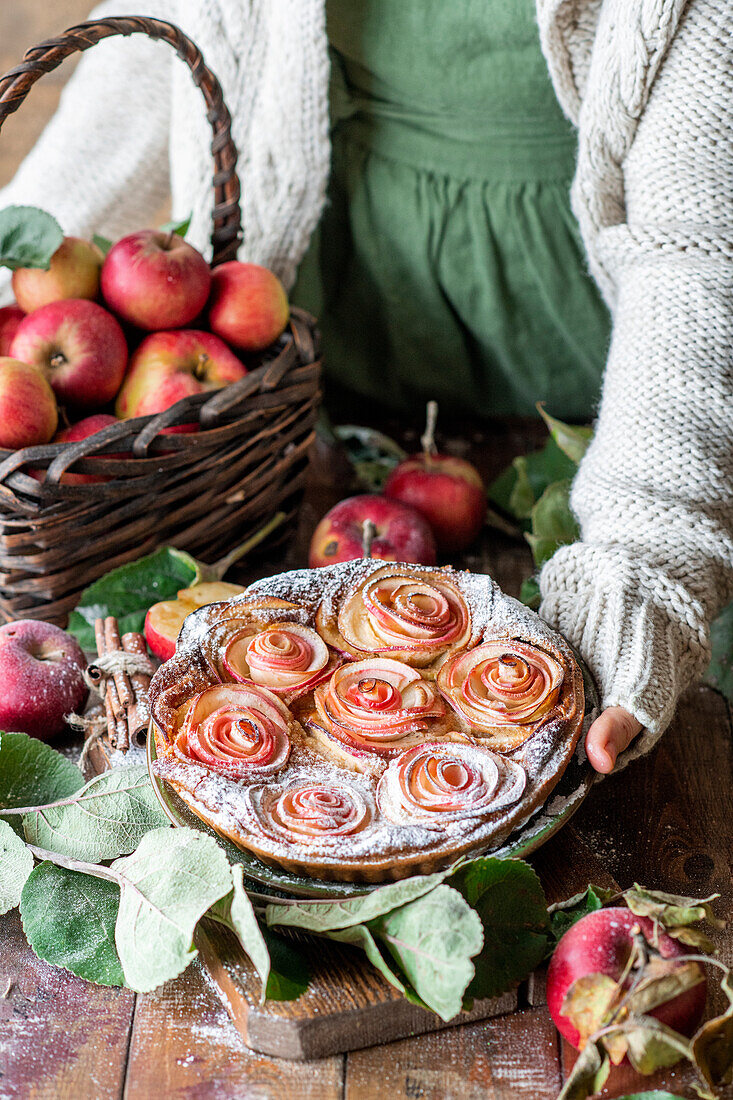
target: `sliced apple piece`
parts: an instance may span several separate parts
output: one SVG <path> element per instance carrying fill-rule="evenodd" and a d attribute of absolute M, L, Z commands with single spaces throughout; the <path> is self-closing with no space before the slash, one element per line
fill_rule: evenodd
<path fill-rule="evenodd" d="M 185 618 L 191 613 L 201 607 L 217 602 L 229 599 L 244 592 L 244 586 L 220 581 L 218 582 L 204 582 L 179 591 L 175 600 L 162 601 L 153 605 L 147 612 L 144 629 L 146 641 L 152 653 L 161 660 L 166 661 L 175 654 L 176 642 Z"/>

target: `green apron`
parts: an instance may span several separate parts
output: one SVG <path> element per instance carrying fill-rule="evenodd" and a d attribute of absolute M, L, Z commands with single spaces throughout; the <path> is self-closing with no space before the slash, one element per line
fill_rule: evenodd
<path fill-rule="evenodd" d="M 326 403 L 337 416 L 348 396 L 373 399 L 394 409 L 416 409 L 428 398 L 437 398 L 444 408 L 484 416 L 535 415 L 535 401 L 546 401 L 549 411 L 570 419 L 589 419 L 597 401 L 609 333 L 609 316 L 587 271 L 582 244 L 568 201 L 576 154 L 576 137 L 555 99 L 540 48 L 533 0 L 327 0 L 327 16 L 331 58 L 332 166 L 326 210 L 298 276 L 292 299 L 320 317 L 326 352 Z"/>

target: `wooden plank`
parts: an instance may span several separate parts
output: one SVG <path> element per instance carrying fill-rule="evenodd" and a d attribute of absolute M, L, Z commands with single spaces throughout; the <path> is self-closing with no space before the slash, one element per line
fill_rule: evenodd
<path fill-rule="evenodd" d="M 449 1026 L 434 1014 L 411 1004 L 383 979 L 359 951 L 323 941 L 303 945 L 311 971 L 311 981 L 306 992 L 297 1001 L 259 1003 L 260 982 L 234 937 L 224 929 L 208 923 L 205 932 L 196 935 L 203 966 L 220 994 L 230 1016 L 248 1046 L 253 1050 L 291 1059 L 310 1059 L 387 1042 L 407 1036 L 441 1030 Z M 516 992 L 497 998 L 477 1001 L 471 1012 L 461 1015 L 461 1021 L 480 1020 L 515 1010 L 517 1003 Z"/>
<path fill-rule="evenodd" d="M 396 1100 L 401 1097 L 410 1100 L 555 1100 L 561 1084 L 557 1050 L 557 1035 L 544 1009 L 530 1009 L 484 1023 L 464 1026 L 347 1055 L 344 1100 Z"/>
<path fill-rule="evenodd" d="M 128 1038 L 132 1023 L 135 996 L 130 990 L 106 988 L 94 985 L 39 960 L 26 943 L 17 911 L 0 919 L 2 946 L 0 954 L 0 1096 L 6 1100 L 116 1100 L 122 1093 Z"/>
<path fill-rule="evenodd" d="M 285 1100 L 336 1100 L 342 1096 L 343 1057 L 337 1056 L 319 1061 L 303 1062 L 283 1061 L 250 1051 L 228 1018 L 216 992 L 205 979 L 198 964 L 194 963 L 179 978 L 138 1000 L 131 1040 L 124 1100 L 149 1100 L 156 1097 L 200 1097 L 209 1100 L 230 1100 L 234 1097 L 257 1097 Z"/>

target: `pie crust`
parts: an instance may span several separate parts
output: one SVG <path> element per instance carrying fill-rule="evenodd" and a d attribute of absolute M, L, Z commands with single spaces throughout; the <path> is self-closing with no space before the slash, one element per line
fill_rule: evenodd
<path fill-rule="evenodd" d="M 152 767 L 205 823 L 264 862 L 297 874 L 331 881 L 380 882 L 438 870 L 460 857 L 494 849 L 543 805 L 572 757 L 582 728 L 584 709 L 583 676 L 567 644 L 531 611 L 505 594 L 486 575 L 364 559 L 316 569 L 289 572 L 259 581 L 233 599 L 197 610 L 184 623 L 174 656 L 154 676 L 149 693 L 157 757 Z"/>

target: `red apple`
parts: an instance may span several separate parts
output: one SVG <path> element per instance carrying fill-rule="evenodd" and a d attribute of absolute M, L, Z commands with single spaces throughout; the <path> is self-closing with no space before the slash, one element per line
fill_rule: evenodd
<path fill-rule="evenodd" d="M 0 357 L 0 447 L 11 450 L 49 442 L 57 427 L 58 416 L 55 396 L 46 378 L 34 367 L 10 357 Z"/>
<path fill-rule="evenodd" d="M 211 330 L 234 346 L 245 351 L 260 351 L 271 345 L 283 331 L 289 319 L 289 305 L 285 290 L 279 279 L 268 269 L 255 264 L 230 261 L 215 268 L 212 274 L 211 293 L 208 315 Z"/>
<path fill-rule="evenodd" d="M 83 678 L 86 660 L 76 640 L 54 625 L 36 620 L 21 620 L 0 627 L 0 681 L 3 687 L 0 697 L 0 730 L 23 732 L 47 741 L 64 729 L 64 716 L 83 709 L 88 693 Z"/>
<path fill-rule="evenodd" d="M 366 494 L 345 499 L 332 508 L 323 518 L 315 529 L 310 543 L 309 562 L 310 567 L 323 566 L 363 557 L 364 523 L 370 520 L 374 525 L 375 531 L 371 546 L 371 556 L 378 559 L 432 565 L 436 562 L 435 542 L 428 523 L 417 511 L 409 506 L 378 495 Z"/>
<path fill-rule="evenodd" d="M 415 507 L 425 518 L 432 528 L 439 551 L 445 555 L 466 550 L 477 538 L 485 522 L 487 504 L 485 490 L 480 474 L 468 461 L 448 455 L 423 453 L 412 456 L 402 462 L 391 472 L 384 486 L 384 495 Z"/>
<path fill-rule="evenodd" d="M 578 1031 L 561 1011 L 568 989 L 580 977 L 596 973 L 605 974 L 618 981 L 622 975 L 633 948 L 632 928 L 638 925 L 649 944 L 654 940 L 653 923 L 648 918 L 635 916 L 628 908 L 610 907 L 587 914 L 568 929 L 555 950 L 547 973 L 547 1004 L 555 1025 L 564 1037 L 577 1049 L 580 1039 Z M 683 1035 L 692 1036 L 704 1012 L 707 983 L 703 981 L 650 1011 L 651 1015 Z M 658 949 L 663 959 L 668 961 L 668 969 L 673 970 L 688 952 L 680 942 L 661 932 L 658 942 Z"/>
<path fill-rule="evenodd" d="M 124 375 L 127 358 L 127 346 L 121 327 L 115 318 L 98 304 L 84 299 L 69 299 L 46 305 L 25 317 L 21 323 L 11 346 L 13 356 L 38 368 L 47 378 L 60 402 L 84 408 L 104 405 L 116 395 Z"/>
<path fill-rule="evenodd" d="M 118 423 L 118 419 L 110 414 L 101 413 L 92 415 L 70 425 L 57 433 L 53 440 L 54 443 L 69 442 L 77 442 L 95 434 L 110 425 Z M 104 475 L 86 474 L 70 472 L 61 475 L 60 484 L 87 484 L 105 482 L 110 479 Z M 122 457 L 119 455 L 111 455 L 107 457 Z"/>
<path fill-rule="evenodd" d="M 104 262 L 101 275 L 102 294 L 109 306 L 125 320 L 147 331 L 178 328 L 192 322 L 205 306 L 210 290 L 211 274 L 207 263 L 201 254 L 176 233 L 147 229 L 123 238 L 111 248 Z"/>
<path fill-rule="evenodd" d="M 175 652 L 178 635 L 185 619 L 192 611 L 212 603 L 227 600 L 245 591 L 243 586 L 226 582 L 217 582 L 203 582 L 178 592 L 175 600 L 162 601 L 154 605 L 147 611 L 144 628 L 145 638 L 151 652 L 162 661 L 166 661 L 172 657 Z"/>
<path fill-rule="evenodd" d="M 19 306 L 28 313 L 52 302 L 67 299 L 94 299 L 98 296 L 101 269 L 104 257 L 100 249 L 91 242 L 75 237 L 66 237 L 52 257 L 48 269 L 34 268 L 20 268 L 14 271 L 12 277 L 12 287 Z"/>
<path fill-rule="evenodd" d="M 186 396 L 220 388 L 245 376 L 248 370 L 224 342 L 210 333 L 194 330 L 175 330 L 155 333 L 146 337 L 133 355 L 116 404 L 117 414 L 121 419 L 160 413 Z"/>
<path fill-rule="evenodd" d="M 7 356 L 13 339 L 19 325 L 26 313 L 17 305 L 11 305 L 6 307 L 0 308 L 0 356 Z"/>

